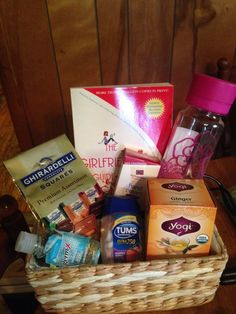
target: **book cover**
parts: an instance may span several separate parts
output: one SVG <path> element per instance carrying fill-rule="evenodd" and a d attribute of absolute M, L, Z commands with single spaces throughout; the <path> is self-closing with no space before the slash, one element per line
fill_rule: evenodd
<path fill-rule="evenodd" d="M 140 148 L 146 153 L 160 159 L 165 149 L 172 125 L 173 91 L 173 86 L 168 83 L 163 83 L 159 84 L 97 87 L 71 88 L 72 111 L 74 134 L 75 148 L 83 160 L 94 176 L 96 180 L 105 192 L 109 191 L 111 187 L 115 183 L 119 167 L 122 165 L 122 156 L 121 151 L 126 147 L 135 148 Z"/>

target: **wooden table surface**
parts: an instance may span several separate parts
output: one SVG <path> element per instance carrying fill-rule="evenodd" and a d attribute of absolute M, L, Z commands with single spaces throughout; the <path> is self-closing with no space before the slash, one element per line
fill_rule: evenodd
<path fill-rule="evenodd" d="M 214 300 L 209 303 L 199 307 L 182 309 L 167 311 L 162 311 L 142 312 L 142 314 L 146 313 L 185 314 L 205 313 L 222 314 L 230 314 L 236 313 L 236 284 L 231 285 L 220 285 L 215 296 Z M 213 191 L 215 200 L 218 208 L 216 220 L 216 224 L 219 232 L 228 251 L 229 257 L 229 261 L 226 267 L 236 267 L 236 226 L 232 221 L 221 201 L 220 195 Z M 33 291 L 27 283 L 24 273 L 24 263 L 19 261 L 13 266 L 11 266 L 0 281 L 0 294 L 7 293 L 16 293 Z M 214 176 L 217 178 L 229 189 L 235 186 L 236 190 L 236 157 L 227 157 L 220 159 L 211 161 L 207 170 L 207 174 Z M 210 188 L 216 186 L 209 181 L 206 181 L 209 187 Z M 39 313 L 44 313 L 42 309 Z"/>

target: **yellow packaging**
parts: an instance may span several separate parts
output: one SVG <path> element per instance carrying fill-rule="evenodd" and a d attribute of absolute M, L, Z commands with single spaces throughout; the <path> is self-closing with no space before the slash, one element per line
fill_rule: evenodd
<path fill-rule="evenodd" d="M 216 208 L 203 180 L 173 179 L 148 179 L 148 186 L 150 206 L 148 218 L 147 253 L 147 261 L 161 257 L 193 255 L 206 255 L 209 253 L 213 231 L 216 212 Z"/>

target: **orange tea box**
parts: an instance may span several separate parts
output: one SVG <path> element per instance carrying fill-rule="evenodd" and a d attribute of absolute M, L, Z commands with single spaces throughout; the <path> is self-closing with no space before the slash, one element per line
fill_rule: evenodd
<path fill-rule="evenodd" d="M 206 255 L 209 253 L 213 231 L 216 212 L 216 208 L 203 180 L 175 179 L 156 179 L 148 179 L 148 186 L 150 206 L 148 218 L 147 253 L 147 260 L 155 259 L 159 257 L 193 255 Z"/>

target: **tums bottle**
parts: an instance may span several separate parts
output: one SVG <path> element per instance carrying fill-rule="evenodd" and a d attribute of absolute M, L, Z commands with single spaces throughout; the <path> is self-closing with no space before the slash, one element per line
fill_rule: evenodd
<path fill-rule="evenodd" d="M 227 115 L 236 96 L 236 84 L 228 82 L 202 74 L 195 74 L 187 97 L 187 108 L 179 112 L 175 122 L 161 163 L 161 167 L 159 172 L 158 177 L 163 178 L 196 178 L 200 179 L 204 176 L 207 165 L 213 154 L 222 133 L 224 125 L 221 117 Z"/>
<path fill-rule="evenodd" d="M 104 263 L 125 262 L 130 262 L 143 259 L 143 244 L 142 219 L 140 209 L 138 205 L 136 197 L 128 195 L 126 196 L 108 196 L 105 203 L 105 212 L 101 222 L 101 250 L 102 260 Z"/>

